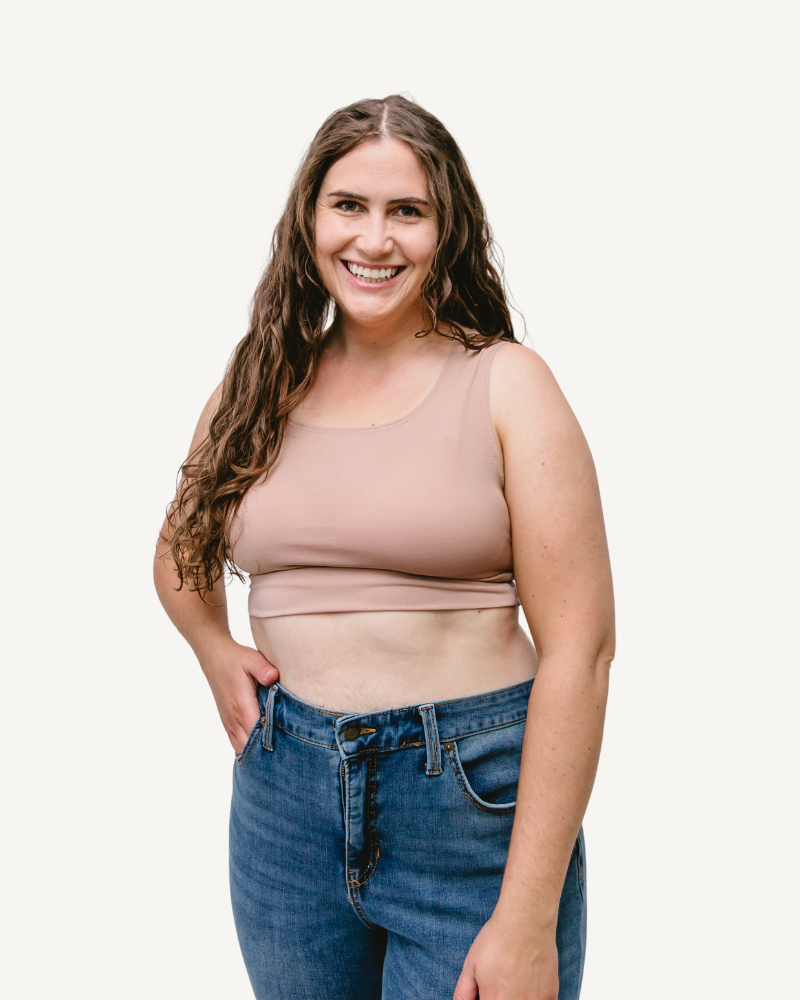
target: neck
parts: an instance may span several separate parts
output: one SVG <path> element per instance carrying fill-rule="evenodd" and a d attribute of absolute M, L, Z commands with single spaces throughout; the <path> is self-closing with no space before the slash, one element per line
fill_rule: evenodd
<path fill-rule="evenodd" d="M 425 328 L 421 309 L 417 308 L 405 315 L 388 321 L 365 323 L 338 310 L 338 314 L 325 339 L 325 348 L 343 357 L 362 358 L 389 358 L 411 353 L 423 349 L 432 341 L 439 339 L 432 334 L 422 338 L 414 336 Z"/>

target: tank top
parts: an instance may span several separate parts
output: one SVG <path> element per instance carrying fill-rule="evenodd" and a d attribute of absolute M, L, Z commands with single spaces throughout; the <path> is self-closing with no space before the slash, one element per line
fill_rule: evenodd
<path fill-rule="evenodd" d="M 370 427 L 332 428 L 302 424 L 288 415 L 282 447 L 273 468 L 247 491 L 232 526 L 232 559 L 250 578 L 249 615 L 263 618 L 321 612 L 470 609 L 515 606 L 519 603 L 513 579 L 510 518 L 503 491 L 504 476 L 492 433 L 489 405 L 490 366 L 500 342 L 474 352 L 455 341 L 433 388 L 412 411 L 392 422 Z"/>

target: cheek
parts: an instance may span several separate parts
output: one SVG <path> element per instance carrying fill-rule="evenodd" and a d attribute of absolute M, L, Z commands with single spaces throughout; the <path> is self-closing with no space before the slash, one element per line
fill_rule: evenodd
<path fill-rule="evenodd" d="M 336 280 L 335 264 L 331 258 L 332 249 L 331 234 L 327 226 L 316 226 L 314 232 L 314 259 L 319 276 L 328 293 L 332 295 Z"/>
<path fill-rule="evenodd" d="M 341 248 L 346 239 L 346 235 L 341 232 L 341 227 L 336 225 L 336 220 L 322 216 L 315 226 L 314 236 L 315 248 L 318 266 L 332 268 L 331 255 Z"/>
<path fill-rule="evenodd" d="M 317 228 L 315 232 L 314 241 L 314 256 L 318 269 L 321 271 L 326 268 L 329 255 L 327 251 L 327 243 L 324 232 Z"/>
<path fill-rule="evenodd" d="M 414 234 L 414 238 L 405 246 L 406 256 L 422 269 L 426 271 L 430 268 L 435 254 L 437 243 L 437 233 L 422 231 Z"/>

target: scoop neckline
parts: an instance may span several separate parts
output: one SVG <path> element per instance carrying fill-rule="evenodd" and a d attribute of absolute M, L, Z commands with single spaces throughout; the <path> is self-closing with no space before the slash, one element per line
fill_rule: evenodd
<path fill-rule="evenodd" d="M 291 413 L 287 415 L 287 422 L 304 430 L 323 433 L 345 433 L 377 431 L 397 426 L 412 418 L 434 395 L 442 382 L 443 378 L 458 345 L 460 341 L 454 340 L 453 344 L 437 377 L 431 388 L 417 405 L 404 415 L 387 423 L 356 427 L 330 427 L 303 423 L 294 418 Z"/>

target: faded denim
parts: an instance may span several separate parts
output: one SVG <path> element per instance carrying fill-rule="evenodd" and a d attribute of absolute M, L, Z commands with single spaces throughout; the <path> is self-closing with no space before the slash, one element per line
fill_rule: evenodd
<path fill-rule="evenodd" d="M 230 834 L 230 882 L 235 923 L 256 1000 L 451 1000 L 468 949 L 498 900 L 511 831 L 531 680 L 478 696 L 370 713 L 337 713 L 300 700 L 278 684 L 258 690 L 262 714 L 234 765 Z M 578 1000 L 583 971 L 586 937 L 586 867 L 582 828 L 572 853 L 561 898 L 557 931 L 561 1000 Z"/>

